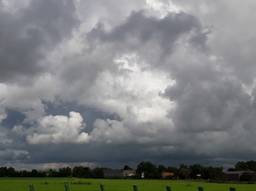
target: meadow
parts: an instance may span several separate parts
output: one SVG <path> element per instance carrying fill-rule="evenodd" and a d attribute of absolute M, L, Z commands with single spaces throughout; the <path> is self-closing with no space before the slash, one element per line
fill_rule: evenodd
<path fill-rule="evenodd" d="M 65 178 L 0 178 L 0 191 L 29 191 L 29 185 L 33 184 L 35 188 L 35 191 L 64 191 L 64 184 L 67 183 L 70 185 L 70 191 L 100 191 L 100 184 L 104 184 L 104 191 L 132 191 L 133 185 L 137 185 L 139 191 L 165 191 L 167 186 L 171 186 L 172 191 L 197 191 L 199 186 L 203 187 L 205 191 L 228 191 L 230 187 L 234 187 L 238 191 L 256 191 L 256 184 L 229 184 L 209 183 L 205 182 L 185 181 L 159 180 L 120 180 L 98 179 L 87 179 Z"/>

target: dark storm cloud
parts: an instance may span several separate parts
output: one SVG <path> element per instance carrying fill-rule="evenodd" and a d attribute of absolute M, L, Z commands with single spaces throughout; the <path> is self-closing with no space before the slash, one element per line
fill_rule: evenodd
<path fill-rule="evenodd" d="M 161 69 L 165 68 L 169 73 L 173 75 L 178 84 L 193 80 L 197 83 L 197 75 L 201 74 L 207 78 L 216 79 L 215 74 L 210 67 L 205 66 L 201 71 L 200 66 L 187 63 L 171 61 L 170 57 L 174 54 L 177 47 L 176 42 L 188 34 L 188 42 L 192 45 L 200 45 L 204 46 L 206 38 L 201 32 L 201 28 L 200 24 L 196 18 L 185 13 L 174 14 L 170 14 L 161 19 L 150 16 L 146 16 L 144 12 L 134 12 L 125 21 L 108 32 L 104 29 L 100 27 L 93 29 L 88 35 L 89 40 L 94 51 L 98 51 L 98 47 L 104 47 L 105 52 L 100 52 L 102 57 L 96 52 L 95 56 L 81 57 L 84 61 L 81 60 L 71 66 L 71 70 L 66 70 L 67 74 L 73 76 L 83 90 L 84 82 L 80 84 L 80 80 L 76 77 L 78 73 L 73 70 L 75 65 L 76 70 L 82 73 L 87 70 L 80 70 L 87 67 L 88 59 L 94 63 L 91 67 L 97 66 L 96 69 L 103 70 L 99 66 L 104 68 L 109 66 L 116 53 L 121 53 L 127 51 L 134 51 L 145 60 L 151 60 L 150 51 L 158 52 L 155 59 L 151 62 L 154 67 L 158 65 L 157 60 L 160 61 L 162 56 L 166 57 L 166 61 L 162 64 Z M 167 127 L 161 127 L 160 123 L 156 122 L 152 124 L 147 123 L 143 124 L 130 122 L 129 117 L 123 121 L 119 119 L 112 121 L 107 120 L 93 125 L 87 129 L 93 129 L 90 135 L 91 143 L 79 145 L 75 145 L 76 149 L 73 150 L 71 145 L 58 143 L 49 149 L 49 144 L 43 144 L 42 146 L 35 136 L 32 142 L 40 145 L 30 145 L 25 146 L 31 156 L 30 162 L 78 162 L 82 160 L 91 162 L 95 161 L 101 163 L 113 161 L 118 161 L 139 160 L 145 158 L 159 160 L 163 160 L 167 157 L 172 157 L 178 160 L 185 156 L 198 157 L 203 155 L 197 154 L 191 155 L 188 145 L 189 143 L 182 140 L 191 134 L 184 134 L 174 131 L 173 132 Z M 181 117 L 177 115 L 174 120 L 176 129 L 180 129 L 180 124 L 188 114 L 182 112 Z M 97 62 L 102 60 L 104 57 L 108 58 L 105 66 Z M 135 150 L 138 151 L 136 155 L 131 155 Z M 107 153 L 110 157 L 108 158 L 103 158 Z M 194 70 L 189 74 L 189 67 Z M 72 92 L 81 91 L 81 88 Z M 100 115 L 93 118 L 102 118 Z M 177 105 L 180 106 L 178 98 Z M 175 112 L 179 113 L 179 108 Z M 203 123 L 203 128 L 207 128 Z M 183 95 L 188 92 L 182 92 Z M 187 64 L 184 68 L 183 64 Z M 199 126 L 199 130 L 203 130 Z M 101 90 L 98 90 L 99 95 Z M 187 126 L 188 129 L 192 126 Z M 63 152 L 68 150 L 70 152 Z M 52 111 L 47 112 L 52 113 Z"/>
<path fill-rule="evenodd" d="M 26 76 L 33 76 L 41 71 L 46 67 L 40 63 L 40 60 L 44 59 L 45 53 L 53 48 L 58 43 L 72 33 L 72 30 L 77 23 L 75 16 L 75 9 L 72 1 L 63 0 L 59 1 L 55 0 L 48 0 L 44 1 L 37 0 L 33 1 L 25 8 L 13 13 L 0 8 L 0 43 L 1 41 L 0 50 L 0 81 L 4 81 Z"/>
<path fill-rule="evenodd" d="M 251 104 L 251 97 L 244 91 L 240 82 L 235 79 L 229 79 L 225 73 L 218 71 L 211 64 L 213 63 L 207 63 L 207 65 L 188 65 L 184 68 L 177 70 L 176 71 L 175 75 L 177 83 L 167 90 L 166 94 L 171 100 L 176 102 L 177 108 L 174 113 L 173 119 L 177 128 L 189 131 L 214 131 L 218 130 L 223 131 L 233 127 L 239 123 L 250 113 L 253 108 Z"/>
<path fill-rule="evenodd" d="M 211 2 L 209 7 L 201 0 L 196 7 L 187 1 L 181 1 L 181 10 L 177 12 L 170 12 L 163 16 L 157 16 L 136 1 L 123 1 L 125 13 L 117 9 L 117 4 L 112 1 L 103 7 L 98 2 L 88 1 L 76 2 L 74 6 L 71 1 L 37 0 L 31 2 L 28 6 L 13 13 L 5 10 L 0 11 L 0 54 L 0 82 L 0 105 L 1 126 L 0 139 L 0 160 L 21 161 L 27 163 L 70 162 L 94 162 L 104 164 L 118 164 L 148 160 L 179 163 L 183 161 L 211 163 L 233 161 L 237 159 L 256 159 L 256 151 L 252 145 L 256 144 L 255 117 L 256 113 L 255 100 L 254 54 L 252 52 L 256 42 L 250 39 L 256 33 L 251 26 L 250 38 L 246 38 L 245 31 L 236 30 L 238 25 L 231 25 L 233 16 L 244 18 L 243 10 L 238 15 L 230 9 L 220 6 L 220 1 Z M 15 86 L 3 82 L 10 80 L 15 81 L 18 76 L 36 76 L 35 81 L 31 82 L 32 86 L 22 84 Z M 75 14 L 79 15 L 82 23 L 71 37 L 72 30 L 78 25 Z M 216 7 L 222 7 L 222 14 L 213 14 Z M 36 75 L 42 71 L 46 71 L 49 75 Z M 233 8 L 241 8 L 237 0 Z M 41 61 L 46 57 L 50 63 Z M 22 114 L 15 115 L 15 109 Z M 72 136 L 67 136 L 67 132 L 72 132 Z M 55 47 L 64 41 L 59 48 Z M 53 54 L 47 54 L 51 49 Z M 12 113 L 7 109 L 12 108 Z"/>
<path fill-rule="evenodd" d="M 250 152 L 254 153 L 254 149 L 248 146 L 254 144 L 253 137 L 255 133 L 253 125 L 253 117 L 255 113 L 252 103 L 252 97 L 245 91 L 243 82 L 235 75 L 230 70 L 231 60 L 218 60 L 214 54 L 216 52 L 209 52 L 208 47 L 208 37 L 209 32 L 202 32 L 203 30 L 197 19 L 190 15 L 181 13 L 166 16 L 162 19 L 153 18 L 145 16 L 142 12 L 134 13 L 122 24 L 116 27 L 108 32 L 104 30 L 104 26 L 100 25 L 89 34 L 89 38 L 98 39 L 102 42 L 112 43 L 116 45 L 118 50 L 132 50 L 136 52 L 145 59 L 150 60 L 154 66 L 162 65 L 150 56 L 161 59 L 163 55 L 167 57 L 161 69 L 165 69 L 177 83 L 168 89 L 166 93 L 170 100 L 175 102 L 176 108 L 170 113 L 169 117 L 173 120 L 176 131 L 176 143 L 169 143 L 174 149 L 174 156 L 178 156 L 180 152 L 182 156 L 202 158 L 234 157 L 238 158 L 248 156 Z M 189 40 L 180 41 L 183 43 L 175 44 L 179 39 L 189 34 Z M 229 143 L 235 140 L 237 140 L 235 149 Z M 155 54 L 158 50 L 157 45 L 161 46 L 160 50 L 161 54 Z M 154 50 L 152 55 L 148 54 L 151 48 Z M 151 157 L 157 154 L 152 151 Z M 240 50 L 241 47 L 232 46 Z M 162 146 L 156 148 L 159 151 Z M 253 153 L 249 156 L 256 156 Z M 240 58 L 240 54 L 235 54 Z"/>
<path fill-rule="evenodd" d="M 0 165 L 3 162 L 7 162 L 7 163 L 11 161 L 11 162 L 16 161 L 16 162 L 19 161 L 23 161 L 29 159 L 29 153 L 27 151 L 19 150 L 12 150 L 6 149 L 8 150 L 1 150 L 0 152 L 0 156 L 1 160 Z"/>
<path fill-rule="evenodd" d="M 0 126 L 1 130 L 0 157 L 1 162 L 10 162 L 24 161 L 29 158 L 29 153 L 26 151 L 27 147 L 24 138 L 16 135 L 14 128 L 19 127 L 22 123 L 25 117 L 22 109 L 18 109 L 17 113 L 15 109 L 19 108 L 19 104 L 23 105 L 23 106 L 29 103 L 33 104 L 32 100 L 26 103 L 25 101 L 18 98 L 11 99 L 12 96 L 21 96 L 26 99 L 22 91 L 23 87 L 18 85 L 13 87 L 21 90 L 21 92 L 11 93 L 9 81 L 15 84 L 19 84 L 21 78 L 26 78 L 26 82 L 33 83 L 34 77 L 43 71 L 45 72 L 49 72 L 46 65 L 41 61 L 45 59 L 48 52 L 50 51 L 65 39 L 70 37 L 74 27 L 78 26 L 78 21 L 75 14 L 75 7 L 72 1 L 60 0 L 62 1 L 50 0 L 42 1 L 40 0 L 30 1 L 29 5 L 12 10 L 6 7 L 6 3 L 1 1 L 0 6 L 0 80 L 1 84 L 0 97 L 0 108 L 1 112 L 6 113 L 6 117 L 2 120 Z M 10 2 L 10 6 L 14 3 L 15 6 L 15 2 Z M 12 112 L 9 108 L 13 108 Z M 5 84 L 6 81 L 9 85 Z"/>
<path fill-rule="evenodd" d="M 219 0 L 214 1 L 195 0 L 197 1 L 177 0 L 173 0 L 176 4 L 187 8 L 191 14 L 195 15 L 204 24 L 211 27 L 213 30 L 208 45 L 213 52 L 224 60 L 224 64 L 228 67 L 230 71 L 234 72 L 236 76 L 240 78 L 243 82 L 249 85 L 253 82 L 256 70 L 255 65 L 255 56 L 254 52 L 256 43 L 255 36 L 255 26 L 250 24 L 254 22 L 255 14 L 253 10 L 255 7 L 255 1 L 248 0 L 245 4 L 238 0 L 229 0 L 225 1 Z"/>
<path fill-rule="evenodd" d="M 137 47 L 139 43 L 146 43 L 154 39 L 166 48 L 173 42 L 178 38 L 178 36 L 189 31 L 193 28 L 197 28 L 199 25 L 197 19 L 190 15 L 184 13 L 176 14 L 171 14 L 161 19 L 156 18 L 151 16 L 147 16 L 142 12 L 133 12 L 127 19 L 126 21 L 109 32 L 105 32 L 101 27 L 102 25 L 95 29 L 93 29 L 89 35 L 93 38 L 98 37 L 102 40 L 114 43 L 116 42 L 121 43 L 125 43 L 125 45 L 131 44 L 133 48 L 133 42 L 135 47 Z M 130 40 L 134 38 L 136 40 Z"/>
<path fill-rule="evenodd" d="M 17 111 L 11 110 L 7 110 L 6 113 L 7 117 L 2 121 L 2 126 L 6 128 L 12 128 L 16 125 L 18 125 L 22 123 L 26 117 L 25 116 L 25 115 Z"/>
<path fill-rule="evenodd" d="M 128 51 L 133 51 L 137 52 L 140 56 L 144 56 L 143 58 L 148 60 L 149 62 L 153 60 L 152 64 L 160 64 L 165 57 L 171 53 L 172 49 L 179 38 L 183 35 L 188 35 L 190 32 L 194 34 L 190 36 L 191 40 L 196 45 L 204 46 L 204 42 L 205 36 L 201 31 L 201 25 L 199 21 L 193 16 L 189 14 L 182 12 L 177 14 L 172 12 L 163 18 L 158 18 L 148 15 L 143 11 L 139 11 L 137 12 L 132 12 L 130 16 L 121 24 L 108 31 L 104 30 L 104 24 L 101 23 L 88 34 L 89 39 L 97 44 L 102 42 L 112 44 L 114 44 L 116 52 L 117 51 L 123 52 Z M 158 58 L 158 60 L 154 59 Z"/>

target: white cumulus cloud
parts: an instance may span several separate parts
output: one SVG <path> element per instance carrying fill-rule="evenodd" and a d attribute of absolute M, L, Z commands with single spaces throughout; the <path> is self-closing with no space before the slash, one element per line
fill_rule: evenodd
<path fill-rule="evenodd" d="M 38 126 L 32 134 L 27 136 L 27 141 L 31 144 L 37 144 L 58 143 L 83 143 L 88 142 L 89 138 L 88 134 L 82 131 L 85 127 L 85 123 L 83 123 L 83 119 L 80 113 L 75 112 L 71 112 L 70 111 L 69 116 L 58 115 L 54 116 L 50 115 L 44 117 L 38 121 Z"/>

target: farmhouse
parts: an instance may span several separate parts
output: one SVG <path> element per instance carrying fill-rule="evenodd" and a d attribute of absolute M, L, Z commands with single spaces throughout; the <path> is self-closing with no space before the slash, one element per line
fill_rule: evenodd
<path fill-rule="evenodd" d="M 256 181 L 256 172 L 252 171 L 224 171 L 225 179 L 229 181 Z"/>
<path fill-rule="evenodd" d="M 132 169 L 127 169 L 129 170 L 123 170 L 123 177 L 129 178 L 137 176 L 136 175 L 136 171 Z"/>
<path fill-rule="evenodd" d="M 169 171 L 164 171 L 163 173 L 162 171 L 161 177 L 165 179 L 172 178 L 174 177 L 174 173 Z"/>
<path fill-rule="evenodd" d="M 105 178 L 131 178 L 136 176 L 136 171 L 132 169 L 121 170 L 119 169 L 112 169 L 106 168 L 108 169 L 104 169 L 103 172 Z"/>

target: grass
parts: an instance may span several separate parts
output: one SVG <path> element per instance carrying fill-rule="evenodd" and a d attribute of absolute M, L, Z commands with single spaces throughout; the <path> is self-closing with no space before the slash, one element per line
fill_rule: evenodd
<path fill-rule="evenodd" d="M 64 191 L 64 183 L 67 182 L 70 184 L 71 191 L 100 191 L 99 185 L 102 184 L 104 185 L 105 191 L 132 191 L 132 186 L 137 185 L 140 191 L 165 191 L 165 187 L 168 185 L 172 187 L 172 191 L 196 191 L 199 186 L 203 187 L 205 191 L 229 191 L 229 187 L 234 187 L 238 191 L 256 191 L 256 184 L 222 184 L 202 182 L 188 181 L 181 181 L 159 180 L 124 180 L 90 179 L 61 178 L 0 178 L 0 191 L 28 191 L 28 185 L 32 183 L 35 187 L 36 191 Z"/>

